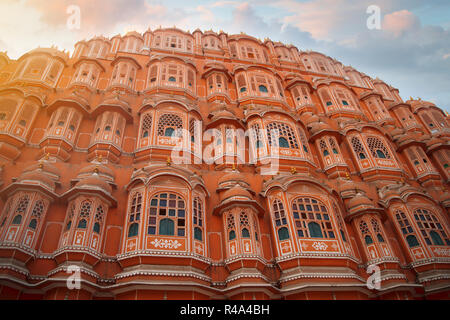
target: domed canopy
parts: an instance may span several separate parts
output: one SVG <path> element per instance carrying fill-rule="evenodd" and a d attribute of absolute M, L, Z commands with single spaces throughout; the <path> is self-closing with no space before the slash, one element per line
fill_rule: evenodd
<path fill-rule="evenodd" d="M 91 175 L 96 174 L 109 182 L 114 182 L 115 175 L 113 170 L 102 164 L 91 164 L 81 169 L 78 174 L 77 177 L 81 179 L 88 176 L 93 176 Z"/>
<path fill-rule="evenodd" d="M 237 198 L 243 198 L 251 200 L 252 196 L 249 191 L 248 191 L 242 187 L 238 184 L 236 184 L 231 188 L 222 193 L 220 196 L 221 201 L 223 201 L 234 197 Z"/>
<path fill-rule="evenodd" d="M 236 207 L 252 207 L 261 217 L 264 213 L 264 210 L 258 202 L 254 200 L 252 193 L 248 190 L 243 187 L 237 182 L 235 185 L 228 189 L 222 189 L 219 196 L 221 202 L 213 210 L 213 214 L 220 214 L 224 212 L 227 208 Z"/>
<path fill-rule="evenodd" d="M 57 167 L 50 163 L 46 161 L 39 161 L 41 162 L 34 163 L 28 167 L 26 167 L 23 171 L 23 173 L 35 171 L 40 171 L 46 174 L 53 176 L 57 179 L 59 179 L 60 175 L 60 171 Z"/>
<path fill-rule="evenodd" d="M 370 200 L 367 196 L 360 192 L 357 192 L 357 194 L 347 202 L 346 206 L 348 210 L 348 216 L 351 218 L 366 212 L 368 210 L 372 212 L 380 212 L 383 210 L 380 208 L 376 208 L 372 200 Z"/>
<path fill-rule="evenodd" d="M 245 187 L 248 187 L 250 185 L 243 179 L 245 179 L 243 174 L 236 170 L 231 171 L 225 174 L 220 178 L 219 177 L 218 183 L 219 187 L 223 187 L 228 186 L 234 184 L 234 185 L 239 184 L 244 184 Z"/>
<path fill-rule="evenodd" d="M 302 122 L 306 124 L 307 125 L 314 123 L 319 121 L 319 117 L 311 112 L 306 112 L 302 114 L 301 117 Z"/>
<path fill-rule="evenodd" d="M 57 199 L 57 195 L 55 192 L 56 185 L 59 183 L 60 175 L 59 169 L 58 169 L 52 164 L 44 160 L 43 160 L 29 166 L 24 169 L 20 175 L 16 180 L 1 191 L 2 196 L 8 195 L 12 193 L 16 188 L 37 189 L 43 192 L 53 199 Z"/>
<path fill-rule="evenodd" d="M 349 209 L 361 206 L 373 206 L 373 202 L 366 196 L 364 195 L 360 192 L 358 192 L 355 196 L 348 201 L 347 205 Z"/>
<path fill-rule="evenodd" d="M 89 177 L 86 177 L 80 180 L 76 185 L 77 186 L 75 187 L 88 189 L 93 188 L 100 189 L 104 191 L 104 192 L 111 193 L 112 191 L 112 187 L 104 180 L 98 175 L 93 175 Z"/>
<path fill-rule="evenodd" d="M 224 108 L 214 113 L 212 117 L 212 121 L 215 121 L 219 119 L 225 118 L 232 119 L 236 119 L 235 115 L 231 112 Z"/>
<path fill-rule="evenodd" d="M 17 180 L 17 182 L 26 184 L 27 183 L 34 183 L 43 184 L 53 191 L 54 191 L 55 187 L 55 181 L 48 175 L 41 171 L 42 172 L 36 171 L 30 171 L 20 175 L 20 176 Z"/>
<path fill-rule="evenodd" d="M 93 163 L 80 170 L 77 176 L 77 179 L 73 180 L 75 184 L 72 188 L 62 195 L 62 199 L 72 198 L 78 194 L 88 193 L 90 195 L 95 195 L 100 197 L 107 201 L 112 206 L 117 206 L 117 200 L 112 195 L 114 180 L 114 174 L 112 170 L 106 166 L 100 163 Z"/>

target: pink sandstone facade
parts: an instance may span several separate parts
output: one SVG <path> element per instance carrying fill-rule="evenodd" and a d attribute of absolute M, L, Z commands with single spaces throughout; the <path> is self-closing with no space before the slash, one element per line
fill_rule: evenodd
<path fill-rule="evenodd" d="M 192 33 L 170 28 L 78 42 L 71 56 L 54 48 L 37 48 L 14 60 L 0 52 L 0 297 L 4 299 L 448 299 L 450 295 L 449 184 L 450 173 L 449 118 L 434 104 L 420 99 L 403 101 L 397 89 L 326 56 L 269 40 L 261 41 L 245 34 L 233 35 L 196 30 Z M 67 286 L 71 265 L 79 268 L 82 288 L 70 290 Z M 172 156 L 172 149 L 181 142 L 189 163 L 178 163 Z M 367 283 L 374 265 L 379 272 L 380 288 L 370 288 Z M 276 170 L 268 175 L 265 169 L 272 160 L 277 162 Z"/>

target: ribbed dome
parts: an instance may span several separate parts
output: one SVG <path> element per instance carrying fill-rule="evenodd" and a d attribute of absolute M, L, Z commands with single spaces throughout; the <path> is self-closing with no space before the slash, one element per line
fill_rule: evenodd
<path fill-rule="evenodd" d="M 225 109 L 222 109 L 214 113 L 213 118 L 212 116 L 212 121 L 214 121 L 223 118 L 235 119 L 236 118 L 234 114 L 229 111 Z"/>
<path fill-rule="evenodd" d="M 329 129 L 329 127 L 327 123 L 323 122 L 313 122 L 315 123 L 310 123 L 311 129 L 311 133 L 314 134 L 323 130 L 325 130 Z"/>
<path fill-rule="evenodd" d="M 97 175 L 92 175 L 92 176 L 81 179 L 76 185 L 77 187 L 86 188 L 92 188 L 101 189 L 107 193 L 111 193 L 112 189 L 110 185 L 104 180 Z"/>
<path fill-rule="evenodd" d="M 56 184 L 60 177 L 59 169 L 54 166 L 54 165 L 44 161 L 40 161 L 42 162 L 35 163 L 24 169 L 20 176 L 18 177 L 17 182 L 27 184 L 27 182 L 36 182 L 34 184 L 43 184 L 47 186 L 53 191 L 54 191 Z"/>
<path fill-rule="evenodd" d="M 81 177 L 86 175 L 90 175 L 96 173 L 97 173 L 102 176 L 106 176 L 110 177 L 111 180 L 113 180 L 115 176 L 114 171 L 107 167 L 107 166 L 100 164 L 92 164 L 83 168 L 79 171 L 78 176 Z"/>
<path fill-rule="evenodd" d="M 312 123 L 317 122 L 319 121 L 319 117 L 310 112 L 305 112 L 301 117 L 302 121 L 307 125 Z"/>
<path fill-rule="evenodd" d="M 221 199 L 221 201 L 228 199 L 232 197 L 243 197 L 248 199 L 252 199 L 252 196 L 249 191 L 248 191 L 239 185 L 236 185 L 234 186 L 228 190 L 222 193 L 220 197 Z"/>
<path fill-rule="evenodd" d="M 239 181 L 247 183 L 246 182 L 242 174 L 238 171 L 233 171 L 226 174 L 225 174 L 221 177 L 219 179 L 218 183 L 219 185 L 227 182 L 232 182 Z"/>
<path fill-rule="evenodd" d="M 54 175 L 59 177 L 60 176 L 60 172 L 59 169 L 52 164 L 48 162 L 38 162 L 26 167 L 23 171 L 23 173 L 35 171 L 37 170 L 42 171 L 49 174 Z"/>
<path fill-rule="evenodd" d="M 31 171 L 23 173 L 17 180 L 19 182 L 33 181 L 44 184 L 51 188 L 53 190 L 55 187 L 55 182 L 49 175 L 42 171 Z"/>
<path fill-rule="evenodd" d="M 373 204 L 371 200 L 361 193 L 359 191 L 353 198 L 349 200 L 347 206 L 349 209 L 361 206 L 373 206 Z"/>

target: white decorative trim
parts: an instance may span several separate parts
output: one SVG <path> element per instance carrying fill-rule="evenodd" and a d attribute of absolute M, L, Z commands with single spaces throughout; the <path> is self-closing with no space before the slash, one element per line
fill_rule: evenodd
<path fill-rule="evenodd" d="M 275 258 L 275 262 L 280 262 L 296 258 L 327 258 L 344 259 L 348 259 L 358 264 L 362 262 L 349 254 L 341 253 L 335 253 L 321 252 L 319 253 L 295 253 Z"/>
<path fill-rule="evenodd" d="M 300 273 L 302 274 L 298 274 L 291 276 L 285 277 L 281 277 L 279 281 L 281 283 L 299 279 L 311 278 L 334 279 L 343 279 L 341 278 L 350 279 L 356 279 L 360 281 L 365 282 L 365 280 L 361 277 L 356 274 L 344 273 Z"/>
<path fill-rule="evenodd" d="M 193 258 L 209 264 L 211 261 L 211 259 L 200 255 L 195 253 L 187 252 L 166 251 L 144 250 L 136 250 L 138 251 L 127 252 L 129 253 L 119 254 L 117 255 L 117 259 L 118 261 L 133 257 L 144 256 L 166 257 L 179 256 L 177 257 L 188 258 Z"/>
<path fill-rule="evenodd" d="M 236 280 L 238 280 L 244 278 L 260 278 L 269 283 L 271 283 L 271 281 L 266 277 L 260 273 L 240 273 L 240 274 L 232 276 L 230 276 L 226 279 L 225 284 L 227 284 Z"/>
<path fill-rule="evenodd" d="M 21 244 L 14 242 L 2 242 L 0 245 L 0 250 L 3 249 L 17 249 L 22 252 L 30 255 L 34 257 L 36 257 L 37 253 L 36 250 L 31 249 L 28 247 L 24 246 Z"/>
<path fill-rule="evenodd" d="M 121 279 L 134 276 L 138 276 L 142 275 L 147 276 L 153 276 L 178 277 L 189 277 L 194 278 L 208 282 L 211 282 L 211 278 L 196 272 L 175 272 L 177 271 L 163 272 L 151 271 L 135 270 L 137 271 L 132 271 L 124 272 L 120 273 L 115 276 L 115 279 Z"/>
<path fill-rule="evenodd" d="M 81 272 L 93 277 L 97 279 L 100 279 L 100 275 L 97 273 L 85 267 L 79 265 L 80 271 Z M 47 277 L 50 277 L 55 274 L 59 272 L 63 272 L 67 273 L 68 266 L 60 266 L 56 268 L 47 273 Z"/>

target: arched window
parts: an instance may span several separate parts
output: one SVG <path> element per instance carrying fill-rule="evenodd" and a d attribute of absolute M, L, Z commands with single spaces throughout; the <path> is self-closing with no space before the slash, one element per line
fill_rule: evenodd
<path fill-rule="evenodd" d="M 199 128 L 201 125 L 198 119 L 192 118 L 189 122 L 189 131 L 192 143 L 195 143 L 196 129 L 198 124 Z"/>
<path fill-rule="evenodd" d="M 16 215 L 13 220 L 12 223 L 14 225 L 20 225 L 22 221 L 23 216 L 27 211 L 29 203 L 29 197 L 27 196 L 23 196 L 19 201 L 19 202 L 16 207 L 15 213 Z"/>
<path fill-rule="evenodd" d="M 202 231 L 199 227 L 195 227 L 194 230 L 194 239 L 200 241 L 202 241 Z"/>
<path fill-rule="evenodd" d="M 183 122 L 180 116 L 179 116 L 175 114 L 164 114 L 159 117 L 157 132 L 158 130 L 158 136 L 168 136 L 165 134 L 172 134 L 170 135 L 171 137 L 174 132 L 176 136 L 180 136 L 181 132 L 183 128 Z"/>
<path fill-rule="evenodd" d="M 93 230 L 95 233 L 100 234 L 101 226 L 101 225 L 103 221 L 104 213 L 103 205 L 102 207 L 101 205 L 96 208 L 95 217 L 94 223 Z"/>
<path fill-rule="evenodd" d="M 72 83 L 75 84 L 75 83 L 80 84 L 86 84 L 94 88 L 96 87 L 97 81 L 99 79 L 101 70 L 99 68 L 95 63 L 83 63 L 78 66 L 78 67 L 72 79 Z"/>
<path fill-rule="evenodd" d="M 250 238 L 250 233 L 249 231 L 250 227 L 248 215 L 246 212 L 241 212 L 239 218 L 240 222 L 241 234 L 242 238 Z"/>
<path fill-rule="evenodd" d="M 287 138 L 281 137 L 279 139 L 279 147 L 285 148 L 289 148 L 290 146 L 289 147 L 289 142 L 285 139 Z"/>
<path fill-rule="evenodd" d="M 408 218 L 404 212 L 400 210 L 396 210 L 395 213 L 396 220 L 399 227 L 409 246 L 412 247 L 419 246 L 419 244 L 417 238 L 416 238 L 414 230 L 410 223 Z"/>
<path fill-rule="evenodd" d="M 148 85 L 151 86 L 155 85 L 157 82 L 158 70 L 158 66 L 160 65 L 153 65 L 150 69 L 149 74 L 149 78 Z"/>
<path fill-rule="evenodd" d="M 433 244 L 436 245 L 444 245 L 444 243 L 442 239 L 438 233 L 436 231 L 432 230 L 431 232 L 430 230 L 430 234 Z"/>
<path fill-rule="evenodd" d="M 278 237 L 280 241 L 286 240 L 289 239 L 289 232 L 287 228 L 285 227 L 281 227 L 283 228 L 278 229 Z"/>
<path fill-rule="evenodd" d="M 201 241 L 202 241 L 203 235 L 202 237 L 203 231 L 203 207 L 202 202 L 200 198 L 196 197 L 193 202 L 193 215 L 194 235 L 194 239 Z"/>
<path fill-rule="evenodd" d="M 72 225 L 72 220 L 75 214 L 76 207 L 75 202 L 72 202 L 72 203 L 69 210 L 68 209 L 67 221 L 68 221 L 65 228 L 65 232 L 69 231 Z"/>
<path fill-rule="evenodd" d="M 81 205 L 80 211 L 79 214 L 77 228 L 80 229 L 85 229 L 87 226 L 87 222 L 89 219 L 90 214 L 91 210 L 91 205 L 92 205 L 90 201 L 84 201 Z"/>
<path fill-rule="evenodd" d="M 421 233 L 425 240 L 428 245 L 450 245 L 450 240 L 447 235 L 445 230 L 438 218 L 433 213 L 426 209 L 415 209 L 414 212 L 414 217 L 417 224 Z"/>
<path fill-rule="evenodd" d="M 263 85 L 261 85 L 258 87 L 260 92 L 262 92 L 267 93 L 268 91 L 267 87 Z"/>
<path fill-rule="evenodd" d="M 297 141 L 297 138 L 293 129 L 288 125 L 284 123 L 276 122 L 270 122 L 266 127 L 269 144 L 272 147 L 272 134 L 277 132 L 279 137 L 279 146 L 282 147 L 287 146 L 284 148 L 293 148 L 298 149 L 299 145 Z M 283 137 L 286 142 L 281 140 Z M 281 145 L 282 142 L 284 146 Z"/>
<path fill-rule="evenodd" d="M 414 235 L 408 235 L 407 237 L 406 235 L 406 240 L 410 248 L 414 247 L 419 246 L 419 243 L 417 239 Z"/>
<path fill-rule="evenodd" d="M 309 234 L 311 238 L 321 238 L 323 237 L 320 225 L 318 223 L 314 222 L 309 222 L 311 223 L 308 223 Z"/>
<path fill-rule="evenodd" d="M 384 242 L 384 239 L 382 235 L 382 230 L 377 220 L 373 219 L 372 218 L 371 222 L 374 233 L 377 235 L 377 240 L 378 238 L 379 242 Z"/>
<path fill-rule="evenodd" d="M 335 239 L 336 236 L 332 224 L 330 215 L 326 206 L 320 201 L 314 198 L 302 197 L 294 200 L 292 204 L 292 210 L 298 237 L 305 238 L 326 238 Z"/>
<path fill-rule="evenodd" d="M 173 236 L 174 234 L 174 222 L 173 220 L 168 218 L 163 218 L 165 219 L 161 219 L 159 223 L 159 235 L 164 235 Z"/>
<path fill-rule="evenodd" d="M 141 193 L 137 193 L 133 195 L 133 197 L 130 206 L 128 218 L 128 221 L 130 224 L 128 233 L 130 238 L 130 235 L 131 234 L 135 234 L 131 236 L 136 236 L 138 233 L 140 217 L 141 217 L 142 203 L 142 195 Z"/>
<path fill-rule="evenodd" d="M 367 246 L 368 245 L 373 244 L 373 240 L 371 234 L 370 236 L 370 231 L 368 226 L 366 222 L 362 220 L 359 224 L 359 228 L 362 235 Z"/>
<path fill-rule="evenodd" d="M 169 127 L 170 128 L 166 128 L 164 134 L 164 136 L 170 137 L 174 136 L 175 130 L 173 128 Z"/>
<path fill-rule="evenodd" d="M 287 220 L 284 207 L 281 201 L 277 199 L 273 203 L 273 210 L 274 216 L 275 228 L 278 229 L 277 231 L 279 238 L 280 241 L 284 240 L 289 239 L 289 234 L 288 229 L 284 226 L 287 226 Z"/>
<path fill-rule="evenodd" d="M 352 137 L 351 140 L 351 144 L 354 151 L 357 156 L 358 154 L 358 158 L 361 159 L 366 159 L 366 152 L 364 147 L 358 137 Z"/>
<path fill-rule="evenodd" d="M 185 201 L 178 195 L 171 193 L 160 193 L 153 196 L 150 202 L 147 233 L 150 235 L 160 234 L 158 235 L 170 235 L 185 236 L 186 216 L 186 212 Z"/>
<path fill-rule="evenodd" d="M 235 239 L 236 239 L 235 224 L 234 214 L 230 213 L 227 215 L 227 222 L 228 240 L 231 241 Z"/>
<path fill-rule="evenodd" d="M 26 61 L 28 62 L 22 74 L 22 78 L 41 80 L 43 76 L 43 74 L 47 67 L 48 63 L 48 62 L 47 58 L 41 57 L 33 57 Z"/>
<path fill-rule="evenodd" d="M 16 215 L 13 220 L 12 223 L 14 225 L 20 225 L 22 220 L 22 215 Z"/>
<path fill-rule="evenodd" d="M 94 232 L 98 234 L 100 233 L 100 224 L 101 223 L 97 222 L 94 224 L 93 231 Z"/>
<path fill-rule="evenodd" d="M 136 68 L 130 63 L 126 61 L 119 61 L 115 67 L 113 73 L 111 81 L 111 85 L 120 85 L 125 86 L 129 88 L 133 87 L 134 80 L 136 76 Z"/>
<path fill-rule="evenodd" d="M 370 235 L 366 235 L 364 239 L 365 239 L 365 243 L 368 245 L 373 244 L 373 240 Z"/>
<path fill-rule="evenodd" d="M 239 74 L 237 78 L 237 83 L 238 89 L 240 93 L 243 93 L 247 91 L 247 86 L 245 76 L 243 74 Z"/>
<path fill-rule="evenodd" d="M 367 139 L 367 143 L 370 150 L 374 158 L 388 159 L 392 158 L 391 157 L 385 145 L 379 138 L 375 137 L 368 137 Z"/>
<path fill-rule="evenodd" d="M 88 222 L 84 219 L 81 219 L 78 224 L 77 228 L 80 229 L 86 229 L 87 223 Z"/>
<path fill-rule="evenodd" d="M 137 223 L 133 223 L 129 226 L 128 233 L 128 237 L 134 237 L 138 235 L 139 224 Z"/>
<path fill-rule="evenodd" d="M 37 221 L 36 219 L 32 219 L 30 222 L 28 227 L 33 230 L 35 230 L 37 226 Z"/>
<path fill-rule="evenodd" d="M 336 204 L 337 203 L 333 203 L 333 208 L 335 215 L 337 218 L 338 225 L 342 239 L 345 242 L 347 242 L 346 230 L 345 228 L 343 219 L 340 211 Z"/>
<path fill-rule="evenodd" d="M 152 120 L 152 115 L 150 114 L 145 114 L 142 120 L 142 128 L 141 126 L 142 137 L 144 138 L 148 137 L 150 132 L 151 132 Z"/>

